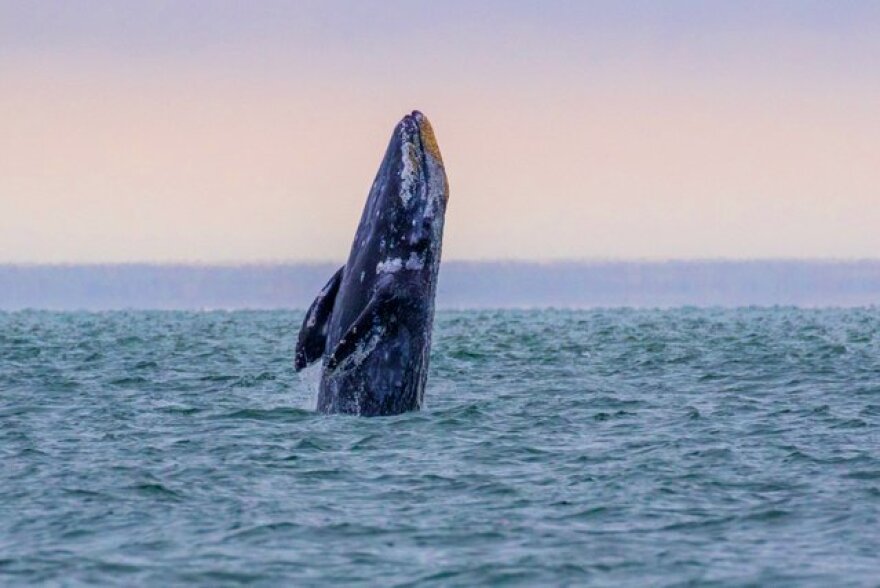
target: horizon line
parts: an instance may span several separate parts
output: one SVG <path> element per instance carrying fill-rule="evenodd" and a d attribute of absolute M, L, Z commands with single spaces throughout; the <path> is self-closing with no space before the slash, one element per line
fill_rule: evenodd
<path fill-rule="evenodd" d="M 476 259 L 458 258 L 443 260 L 441 265 L 449 264 L 494 265 L 579 265 L 644 264 L 659 265 L 681 263 L 707 263 L 730 264 L 771 263 L 849 264 L 868 263 L 880 263 L 880 256 L 876 257 L 753 257 L 749 258 L 721 257 L 642 258 L 495 258 Z M 0 261 L 0 267 L 9 268 L 14 267 L 23 268 L 132 266 L 151 267 L 255 267 L 278 266 L 315 266 L 345 264 L 345 260 L 323 259 L 309 259 L 303 260 L 281 259 L 279 260 L 218 260 L 214 261 L 192 260 L 137 260 L 115 261 Z"/>

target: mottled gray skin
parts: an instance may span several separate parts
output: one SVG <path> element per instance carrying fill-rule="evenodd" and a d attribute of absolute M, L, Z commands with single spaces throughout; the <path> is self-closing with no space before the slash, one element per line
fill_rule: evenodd
<path fill-rule="evenodd" d="M 368 416 L 397 414 L 422 408 L 428 369 L 437 277 L 440 261 L 444 217 L 448 195 L 448 186 L 443 165 L 430 124 L 422 114 L 416 111 L 405 117 L 396 127 L 368 197 L 347 263 L 333 276 L 307 312 L 298 340 L 295 363 L 297 371 L 320 358 L 323 362 L 317 410 L 326 413 L 347 413 Z"/>

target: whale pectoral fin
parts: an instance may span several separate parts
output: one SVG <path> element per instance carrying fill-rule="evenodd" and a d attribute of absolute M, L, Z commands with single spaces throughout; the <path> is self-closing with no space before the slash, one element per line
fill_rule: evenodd
<path fill-rule="evenodd" d="M 340 340 L 336 347 L 330 355 L 327 362 L 327 369 L 334 369 L 355 351 L 357 344 L 367 336 L 376 325 L 377 319 L 381 319 L 393 305 L 398 296 L 391 281 L 389 283 L 380 285 L 370 300 Z"/>
<path fill-rule="evenodd" d="M 313 302 L 305 316 L 298 338 L 295 355 L 295 370 L 300 371 L 308 365 L 321 358 L 325 349 L 327 332 L 336 296 L 342 279 L 344 267 L 343 265 L 333 276 L 324 287 Z"/>

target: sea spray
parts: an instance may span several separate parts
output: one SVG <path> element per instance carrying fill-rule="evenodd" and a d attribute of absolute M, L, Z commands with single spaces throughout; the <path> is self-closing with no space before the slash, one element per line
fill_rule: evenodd
<path fill-rule="evenodd" d="M 322 370 L 321 362 L 317 362 L 299 371 L 297 376 L 302 384 L 298 400 L 297 405 L 306 410 L 317 411 L 317 401 L 319 392 Z"/>

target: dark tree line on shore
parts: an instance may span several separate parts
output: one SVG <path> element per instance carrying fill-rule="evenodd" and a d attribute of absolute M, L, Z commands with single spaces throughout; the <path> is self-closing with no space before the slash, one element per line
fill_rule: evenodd
<path fill-rule="evenodd" d="M 829 262 L 805 261 L 558 262 L 554 263 L 511 262 L 451 262 L 442 265 L 437 302 L 440 308 L 583 307 L 761 306 L 784 305 L 811 306 L 867 306 L 880 304 L 880 261 Z M 0 309 L 11 310 L 29 308 L 58 310 L 306 308 L 336 266 L 328 263 L 306 264 L 200 265 L 123 264 L 119 265 L 0 265 Z"/>

